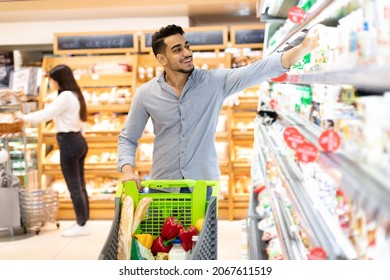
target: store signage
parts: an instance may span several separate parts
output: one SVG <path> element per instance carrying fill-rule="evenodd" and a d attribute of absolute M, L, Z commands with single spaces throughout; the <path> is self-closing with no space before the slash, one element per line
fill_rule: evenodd
<path fill-rule="evenodd" d="M 288 13 L 288 19 L 294 23 L 298 23 L 302 22 L 303 19 L 305 15 L 305 11 L 301 8 L 296 6 L 292 6 L 294 7 L 291 7 Z"/>
<path fill-rule="evenodd" d="M 298 145 L 298 146 L 296 149 L 296 154 L 298 161 L 306 163 L 308 162 L 312 162 L 316 160 L 318 155 L 318 150 L 316 146 L 309 142 L 304 141 L 306 142 L 303 143 Z"/>
<path fill-rule="evenodd" d="M 113 32 L 109 33 L 69 33 L 55 34 L 53 49 L 55 54 L 94 53 L 96 52 L 101 53 L 107 53 L 130 52 L 134 51 L 138 44 L 137 36 L 132 32 Z"/>
<path fill-rule="evenodd" d="M 185 29 L 184 37 L 186 38 L 190 45 L 192 50 L 205 50 L 226 49 L 227 45 L 228 36 L 226 27 L 215 27 L 211 28 L 209 27 L 205 28 L 201 27 L 196 27 L 194 28 L 189 28 Z M 141 44 L 141 51 L 146 52 L 152 51 L 152 37 L 155 31 L 156 30 L 145 30 L 140 34 Z"/>
<path fill-rule="evenodd" d="M 257 44 L 262 44 L 264 40 L 264 34 L 265 30 L 263 29 L 251 29 L 247 30 L 236 30 L 235 35 L 235 44 L 254 44 L 259 43 Z"/>
<path fill-rule="evenodd" d="M 283 135 L 283 137 L 288 147 L 295 150 L 297 149 L 298 145 L 302 144 L 305 142 L 305 138 L 304 137 L 295 127 L 288 127 L 284 130 Z"/>
<path fill-rule="evenodd" d="M 185 32 L 184 36 L 188 41 L 191 47 L 194 46 L 220 45 L 223 45 L 224 41 L 222 29 L 217 31 L 195 31 Z M 145 33 L 145 46 L 148 47 L 152 47 L 152 33 Z"/>
<path fill-rule="evenodd" d="M 132 48 L 134 45 L 133 38 L 133 34 L 124 34 L 122 35 L 114 35 L 92 36 L 65 36 L 57 38 L 58 42 L 58 49 L 61 50 L 87 49 L 105 49 L 112 48 L 116 49 L 121 48 Z"/>
<path fill-rule="evenodd" d="M 213 48 L 220 47 L 218 48 L 223 48 L 224 46 L 224 34 L 223 30 L 204 30 L 202 31 L 186 31 L 184 35 L 185 39 L 186 38 L 190 45 L 192 49 L 196 46 L 200 47 L 213 46 Z"/>
<path fill-rule="evenodd" d="M 145 47 L 150 48 L 152 48 L 152 39 L 153 33 L 144 33 L 145 45 L 144 43 Z"/>
<path fill-rule="evenodd" d="M 244 47 L 251 48 L 262 48 L 264 40 L 265 32 L 265 24 L 259 24 L 257 25 L 232 26 L 230 29 L 230 35 L 232 47 L 240 48 Z"/>
<path fill-rule="evenodd" d="M 151 30 L 145 30 L 141 31 L 140 36 L 140 51 L 143 52 L 152 52 L 152 38 L 153 34 L 158 30 L 154 30 L 150 29 Z"/>
<path fill-rule="evenodd" d="M 337 150 L 340 147 L 341 143 L 341 138 L 339 134 L 336 131 L 332 130 L 326 130 L 320 135 L 319 139 L 319 143 L 322 148 L 327 152 L 333 152 Z"/>
<path fill-rule="evenodd" d="M 13 52 L 0 52 L 0 88 L 8 88 L 9 86 L 11 73 L 14 69 L 14 61 Z"/>

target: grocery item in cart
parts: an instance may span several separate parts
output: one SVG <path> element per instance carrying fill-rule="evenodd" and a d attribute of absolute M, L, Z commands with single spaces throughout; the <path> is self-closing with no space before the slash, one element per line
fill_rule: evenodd
<path fill-rule="evenodd" d="M 204 218 L 204 223 L 198 239 L 197 246 L 191 251 L 190 259 L 217 259 L 217 210 L 218 182 L 214 181 L 177 180 L 159 181 L 153 181 L 151 180 L 142 182 L 144 187 L 154 188 L 185 187 L 194 187 L 193 193 L 139 193 L 135 182 L 127 182 L 123 185 L 119 184 L 115 200 L 115 217 L 108 237 L 100 254 L 99 259 L 113 260 L 117 258 L 119 225 L 121 220 L 121 203 L 126 197 L 131 196 L 136 206 L 143 198 L 148 197 L 153 198 L 151 202 L 144 218 L 140 223 L 136 233 L 149 234 L 153 235 L 155 239 L 154 242 L 163 241 L 161 235 L 161 228 L 167 216 L 177 216 L 180 211 L 184 214 L 181 219 L 183 226 L 187 227 L 194 224 L 199 219 Z M 206 192 L 207 186 L 213 186 L 213 193 L 210 200 L 206 202 Z M 156 259 L 166 259 L 166 255 L 156 251 Z"/>
<path fill-rule="evenodd" d="M 132 241 L 132 234 L 131 236 L 133 222 L 134 206 L 134 201 L 131 196 L 127 196 L 124 201 L 122 207 L 120 224 L 119 225 L 119 229 L 117 259 L 120 260 L 129 260 L 130 256 Z"/>

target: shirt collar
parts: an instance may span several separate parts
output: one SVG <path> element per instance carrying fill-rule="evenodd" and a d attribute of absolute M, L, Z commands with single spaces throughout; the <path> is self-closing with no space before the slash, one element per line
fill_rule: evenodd
<path fill-rule="evenodd" d="M 158 78 L 158 83 L 161 84 L 165 83 L 166 82 L 165 79 L 165 73 L 167 72 L 163 71 Z"/>
<path fill-rule="evenodd" d="M 165 77 L 166 72 L 164 71 L 159 75 L 158 79 L 158 83 L 161 84 L 162 84 L 166 82 Z M 189 79 L 193 80 L 195 75 L 194 74 L 195 70 L 196 71 L 195 67 L 194 69 L 191 73 L 188 79 L 191 80 Z"/>

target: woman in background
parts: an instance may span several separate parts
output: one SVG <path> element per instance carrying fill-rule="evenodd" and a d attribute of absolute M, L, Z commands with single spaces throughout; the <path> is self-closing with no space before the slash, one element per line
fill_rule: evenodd
<path fill-rule="evenodd" d="M 76 216 L 76 223 L 62 232 L 62 237 L 70 237 L 88 235 L 90 232 L 86 225 L 89 218 L 89 204 L 84 175 L 84 161 L 88 151 L 88 147 L 83 135 L 83 130 L 87 117 L 86 104 L 80 88 L 77 83 L 70 68 L 66 65 L 57 65 L 48 74 L 50 81 L 50 89 L 58 91 L 58 96 L 54 101 L 42 110 L 24 115 L 20 112 L 15 113 L 15 117 L 29 123 L 36 123 L 54 120 L 57 135 L 56 136 L 60 152 L 60 162 L 62 173 L 70 193 Z"/>

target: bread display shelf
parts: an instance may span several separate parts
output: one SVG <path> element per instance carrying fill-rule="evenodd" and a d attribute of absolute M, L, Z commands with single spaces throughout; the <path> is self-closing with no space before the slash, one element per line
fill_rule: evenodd
<path fill-rule="evenodd" d="M 249 161 L 233 161 L 233 171 L 234 173 L 243 172 L 248 172 L 249 169 L 250 171 L 250 167 L 251 165 Z"/>
<path fill-rule="evenodd" d="M 130 106 L 130 101 L 129 103 L 121 104 L 105 104 L 93 105 L 87 104 L 87 107 L 88 113 L 97 113 L 106 111 L 122 113 L 128 113 Z"/>
<path fill-rule="evenodd" d="M 140 172 L 150 172 L 152 164 L 150 163 L 152 162 L 143 162 L 138 161 L 135 165 L 135 169 Z"/>
<path fill-rule="evenodd" d="M 216 140 L 224 140 L 228 139 L 228 132 L 217 132 L 216 135 Z"/>
<path fill-rule="evenodd" d="M 94 195 L 89 197 L 91 211 L 90 214 L 90 219 L 94 220 L 97 219 L 105 220 L 109 220 L 113 219 L 114 215 L 114 206 L 113 195 L 109 196 L 105 196 L 107 199 L 94 199 Z M 59 219 L 75 219 L 73 204 L 69 198 L 59 197 L 59 209 L 57 217 Z"/>
<path fill-rule="evenodd" d="M 110 175 L 118 173 L 117 169 L 115 164 L 111 165 L 107 165 L 105 166 L 99 165 L 100 166 L 85 165 L 85 174 L 101 175 L 104 174 Z M 42 174 L 49 175 L 62 175 L 62 173 L 59 165 L 44 165 L 43 163 L 42 168 Z"/>
<path fill-rule="evenodd" d="M 85 161 L 85 165 L 92 166 L 96 166 L 97 168 L 107 166 L 115 165 L 117 158 L 117 150 L 112 148 L 107 148 L 103 150 L 101 149 L 96 149 L 90 148 L 86 157 Z M 50 152 L 44 160 L 43 163 L 44 166 L 59 166 L 59 150 L 56 149 Z"/>
<path fill-rule="evenodd" d="M 249 194 L 247 193 L 235 193 L 233 201 L 234 200 L 236 202 L 248 202 L 249 200 Z"/>
<path fill-rule="evenodd" d="M 97 74 L 79 75 L 75 75 L 75 77 L 80 87 L 94 87 L 111 85 L 114 86 L 127 86 L 131 85 L 131 82 L 133 78 L 133 73 L 129 72 L 130 73 L 114 74 Z"/>
<path fill-rule="evenodd" d="M 90 147 L 91 142 L 92 143 L 113 142 L 117 141 L 120 132 L 119 131 L 113 132 L 114 131 L 111 131 L 107 132 L 87 132 L 84 136 Z M 56 137 L 56 133 L 54 132 L 44 132 L 43 135 L 46 144 L 56 144 L 57 142 Z"/>
<path fill-rule="evenodd" d="M 241 110 L 245 110 L 256 111 L 256 110 L 258 103 L 258 97 L 239 97 L 239 100 L 240 104 L 238 105 L 234 105 L 233 109 L 237 109 L 238 108 Z"/>
<path fill-rule="evenodd" d="M 253 141 L 254 129 L 254 120 L 256 116 L 256 113 L 252 111 L 251 112 L 245 111 L 241 112 L 235 112 L 234 114 L 234 118 L 232 126 L 232 135 L 235 141 L 236 140 L 249 140 Z"/>
<path fill-rule="evenodd" d="M 253 140 L 254 136 L 253 137 L 254 131 L 253 127 L 248 129 L 232 129 L 232 134 L 233 138 L 238 139 L 243 139 Z"/>
<path fill-rule="evenodd" d="M 145 132 L 139 140 L 139 143 L 153 143 L 155 137 L 154 134 L 146 133 Z"/>

